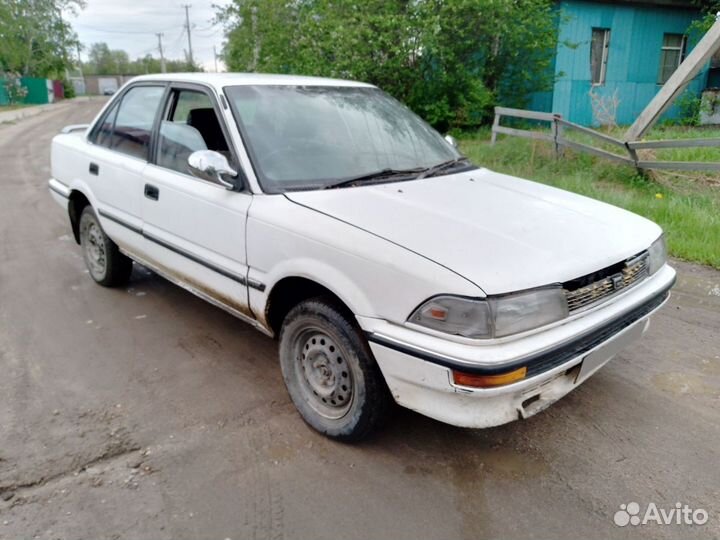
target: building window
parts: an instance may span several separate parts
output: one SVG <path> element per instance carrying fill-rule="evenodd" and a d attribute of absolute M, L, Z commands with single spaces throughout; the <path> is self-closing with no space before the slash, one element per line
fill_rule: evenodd
<path fill-rule="evenodd" d="M 610 30 L 603 28 L 592 28 L 591 52 L 590 57 L 592 85 L 603 85 L 606 81 L 607 65 L 609 52 L 610 36 Z"/>
<path fill-rule="evenodd" d="M 658 79 L 658 84 L 665 84 L 685 58 L 687 45 L 687 36 L 680 34 L 670 34 L 666 33 L 664 35 Z"/>

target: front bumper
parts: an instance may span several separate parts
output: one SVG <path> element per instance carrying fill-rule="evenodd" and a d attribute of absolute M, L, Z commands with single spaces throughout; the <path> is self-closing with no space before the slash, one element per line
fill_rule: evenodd
<path fill-rule="evenodd" d="M 623 349 L 638 340 L 648 328 L 650 316 L 666 302 L 675 279 L 675 272 L 668 265 L 643 283 L 614 299 L 556 328 L 514 340 L 488 345 L 470 345 L 445 341 L 445 348 L 437 347 L 442 340 L 421 335 L 417 341 L 407 340 L 407 327 L 393 334 L 388 326 L 364 323 L 371 349 L 395 399 L 399 404 L 438 420 L 457 426 L 479 428 L 494 426 L 534 415 L 576 388 Z M 493 388 L 469 388 L 453 384 L 452 370 L 483 374 L 495 374 L 509 371 L 523 366 L 527 367 L 527 377 L 518 382 Z"/>

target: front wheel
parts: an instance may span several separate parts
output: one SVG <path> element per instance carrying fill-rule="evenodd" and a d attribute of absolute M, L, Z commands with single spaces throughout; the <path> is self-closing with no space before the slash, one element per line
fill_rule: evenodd
<path fill-rule="evenodd" d="M 366 343 L 359 332 L 343 313 L 330 302 L 320 298 L 303 301 L 290 311 L 283 324 L 280 335 L 280 362 L 284 380 L 291 398 L 304 420 L 313 428 L 331 438 L 346 441 L 356 441 L 370 434 L 380 423 L 390 403 L 389 394 L 379 369 Z"/>
<path fill-rule="evenodd" d="M 132 260 L 120 252 L 118 247 L 104 232 L 94 211 L 88 204 L 82 211 L 79 224 L 80 242 L 85 262 L 90 275 L 98 284 L 108 287 L 123 285 L 129 280 L 132 269 Z"/>

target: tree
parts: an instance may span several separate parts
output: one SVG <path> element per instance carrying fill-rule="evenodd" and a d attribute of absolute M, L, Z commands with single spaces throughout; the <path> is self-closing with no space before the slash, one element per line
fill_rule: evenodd
<path fill-rule="evenodd" d="M 703 18 L 695 23 L 694 24 L 692 29 L 700 33 L 701 35 L 708 31 L 714 23 L 720 11 L 720 0 L 694 0 L 694 4 L 698 6 L 704 14 Z"/>
<path fill-rule="evenodd" d="M 446 126 L 467 127 L 474 126 L 492 117 L 492 107 L 497 104 L 520 107 L 526 106 L 530 93 L 550 89 L 554 79 L 552 67 L 557 45 L 557 16 L 549 0 L 430 0 L 419 3 L 424 30 L 421 36 L 423 56 L 423 85 L 417 87 L 409 102 L 431 122 L 442 127 Z"/>
<path fill-rule="evenodd" d="M 91 45 L 88 54 L 88 61 L 85 65 L 85 72 L 89 74 L 102 75 L 117 73 L 117 71 L 113 65 L 113 55 L 107 43 L 95 43 Z"/>
<path fill-rule="evenodd" d="M 18 72 L 24 76 L 49 77 L 60 77 L 71 64 L 71 52 L 77 45 L 77 37 L 70 26 L 63 18 L 62 12 L 72 12 L 84 7 L 84 0 L 3 0 L 0 4 L 0 71 Z"/>
<path fill-rule="evenodd" d="M 84 67 L 85 73 L 91 75 L 137 75 L 149 73 L 161 73 L 160 60 L 149 55 L 130 61 L 127 51 L 116 49 L 110 49 L 106 42 L 91 44 L 88 53 L 88 60 Z M 168 59 L 166 63 L 167 72 L 201 71 L 200 67 L 192 65 L 186 60 L 178 60 Z"/>
<path fill-rule="evenodd" d="M 28 94 L 28 89 L 22 85 L 19 75 L 11 72 L 5 72 L 5 80 L 3 81 L 3 85 L 10 104 L 14 104 L 22 102 Z"/>
<path fill-rule="evenodd" d="M 219 11 L 219 19 L 225 23 L 227 41 L 224 50 L 225 62 L 231 70 L 306 74 L 356 79 L 376 84 L 407 104 L 440 129 L 475 126 L 489 118 L 495 103 L 524 106 L 531 91 L 548 90 L 553 80 L 552 62 L 557 44 L 556 14 L 551 0 L 367 0 L 361 3 L 353 0 L 235 0 L 233 4 Z"/>

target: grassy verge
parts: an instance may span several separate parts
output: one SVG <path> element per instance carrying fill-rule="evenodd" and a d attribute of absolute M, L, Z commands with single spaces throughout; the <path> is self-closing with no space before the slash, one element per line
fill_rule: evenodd
<path fill-rule="evenodd" d="M 30 106 L 31 105 L 23 104 L 14 104 L 12 105 L 8 105 L 0 106 L 0 112 L 3 112 L 10 111 Z"/>
<path fill-rule="evenodd" d="M 495 146 L 489 144 L 490 131 L 482 131 L 472 136 L 464 136 L 460 142 L 462 151 L 476 163 L 493 170 L 533 180 L 604 201 L 629 210 L 657 222 L 665 230 L 671 255 L 686 260 L 720 268 L 720 179 L 718 175 L 682 173 L 659 173 L 647 178 L 638 175 L 632 167 L 614 164 L 606 160 L 566 150 L 564 157 L 556 159 L 551 144 L 512 137 L 501 138 Z M 712 161 L 720 161 L 720 150 L 712 148 L 704 149 L 671 150 L 671 155 L 657 155 L 657 159 Z M 652 132 L 648 138 L 714 137 L 720 135 L 719 131 L 703 130 L 689 131 L 683 128 L 667 129 Z"/>

